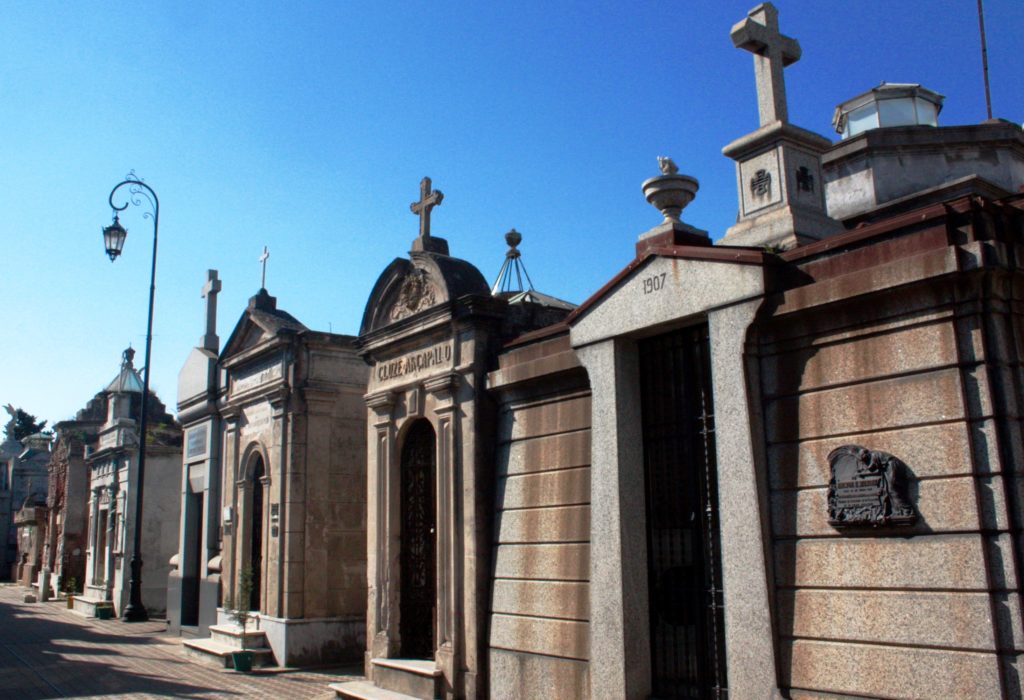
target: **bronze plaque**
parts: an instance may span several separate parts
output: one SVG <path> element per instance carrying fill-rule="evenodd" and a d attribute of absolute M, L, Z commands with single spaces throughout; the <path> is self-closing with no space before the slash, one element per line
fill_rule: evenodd
<path fill-rule="evenodd" d="M 836 527 L 859 526 L 912 525 L 918 517 L 902 489 L 907 467 L 899 459 L 885 452 L 870 450 L 857 445 L 844 445 L 832 451 L 828 456 L 831 472 L 828 497 L 829 523 Z"/>

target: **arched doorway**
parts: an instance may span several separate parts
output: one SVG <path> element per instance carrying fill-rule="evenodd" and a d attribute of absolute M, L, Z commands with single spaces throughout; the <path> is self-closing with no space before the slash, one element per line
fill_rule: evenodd
<path fill-rule="evenodd" d="M 402 656 L 408 658 L 433 658 L 435 646 L 434 629 L 436 602 L 436 501 L 435 497 L 436 451 L 436 435 L 429 421 L 420 419 L 410 427 L 401 452 L 401 554 L 400 635 Z"/>
<path fill-rule="evenodd" d="M 260 610 L 262 572 L 263 513 L 264 505 L 264 488 L 263 481 L 265 474 L 264 462 L 261 456 L 257 454 L 253 459 L 253 463 L 250 473 L 251 485 L 251 530 L 249 559 L 252 576 L 252 589 L 249 604 L 249 609 L 255 611 Z"/>

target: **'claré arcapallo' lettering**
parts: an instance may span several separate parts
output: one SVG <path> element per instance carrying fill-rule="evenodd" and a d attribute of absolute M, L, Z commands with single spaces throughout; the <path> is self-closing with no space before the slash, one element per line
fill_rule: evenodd
<path fill-rule="evenodd" d="M 377 368 L 377 376 L 379 381 L 397 378 L 407 375 L 416 373 L 440 364 L 450 362 L 452 357 L 452 348 L 450 344 L 436 346 L 426 350 L 409 354 L 397 359 L 379 364 Z"/>

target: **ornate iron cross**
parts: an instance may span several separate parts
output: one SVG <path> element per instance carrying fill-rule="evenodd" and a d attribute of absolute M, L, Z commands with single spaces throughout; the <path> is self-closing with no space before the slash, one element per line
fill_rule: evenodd
<path fill-rule="evenodd" d="M 425 177 L 421 180 L 420 187 L 420 200 L 410 204 L 410 210 L 420 218 L 420 231 L 419 235 L 421 239 L 430 237 L 430 216 L 432 208 L 442 203 L 444 195 L 440 190 L 432 190 L 432 182 L 429 177 Z"/>

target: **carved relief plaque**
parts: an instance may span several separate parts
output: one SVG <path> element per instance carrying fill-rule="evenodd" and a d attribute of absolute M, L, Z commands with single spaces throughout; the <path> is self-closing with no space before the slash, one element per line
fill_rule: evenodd
<path fill-rule="evenodd" d="M 857 445 L 844 445 L 832 451 L 828 456 L 831 473 L 828 496 L 829 523 L 835 527 L 860 526 L 910 525 L 917 521 L 917 516 L 904 491 L 906 465 L 891 454 L 867 449 Z"/>
<path fill-rule="evenodd" d="M 433 306 L 437 303 L 437 292 L 434 286 L 429 282 L 427 272 L 421 269 L 413 269 L 405 278 L 400 289 L 398 298 L 390 312 L 390 320 L 395 321 L 407 317 Z"/>

